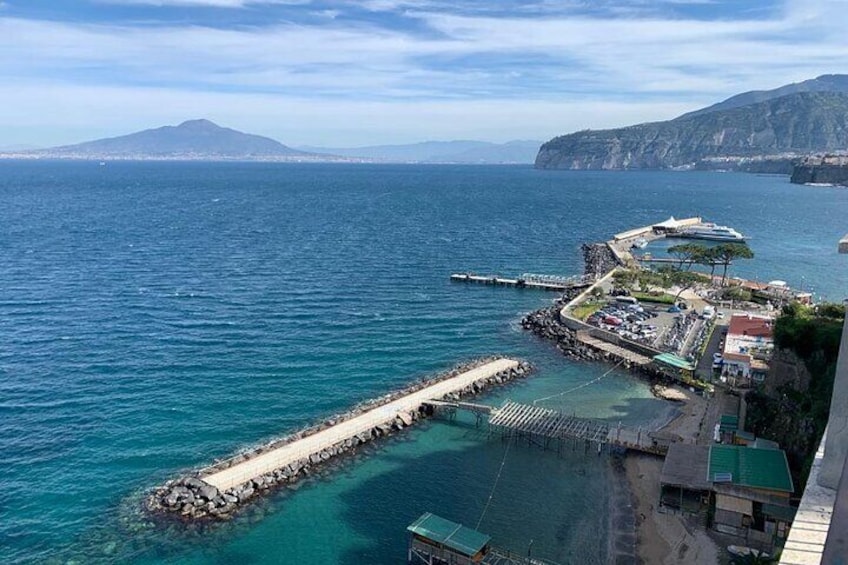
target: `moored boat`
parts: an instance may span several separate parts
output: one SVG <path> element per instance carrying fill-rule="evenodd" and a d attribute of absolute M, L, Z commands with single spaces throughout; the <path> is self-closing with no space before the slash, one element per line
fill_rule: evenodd
<path fill-rule="evenodd" d="M 685 228 L 675 233 L 675 237 L 721 241 L 744 242 L 747 238 L 737 231 L 729 227 L 717 225 L 713 223 L 706 223 Z"/>

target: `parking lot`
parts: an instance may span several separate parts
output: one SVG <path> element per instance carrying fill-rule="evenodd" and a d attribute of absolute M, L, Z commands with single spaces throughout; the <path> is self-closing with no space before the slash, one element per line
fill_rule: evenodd
<path fill-rule="evenodd" d="M 708 324 L 692 309 L 681 309 L 667 305 L 636 301 L 629 297 L 618 297 L 609 299 L 608 303 L 586 319 L 587 323 L 617 334 L 629 340 L 640 343 L 693 360 L 700 350 L 708 331 Z"/>

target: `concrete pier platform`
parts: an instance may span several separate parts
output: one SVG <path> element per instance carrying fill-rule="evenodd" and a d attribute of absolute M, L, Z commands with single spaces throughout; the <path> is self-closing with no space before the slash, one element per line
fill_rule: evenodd
<path fill-rule="evenodd" d="M 392 423 L 399 415 L 418 410 L 420 406 L 430 400 L 438 400 L 449 394 L 459 391 L 475 383 L 489 378 L 501 372 L 517 368 L 520 362 L 510 359 L 498 359 L 432 385 L 373 409 L 314 434 L 243 461 L 228 468 L 198 477 L 205 483 L 214 487 L 223 492 L 238 486 L 263 475 L 297 462 L 341 442 L 368 431 L 378 426 Z"/>

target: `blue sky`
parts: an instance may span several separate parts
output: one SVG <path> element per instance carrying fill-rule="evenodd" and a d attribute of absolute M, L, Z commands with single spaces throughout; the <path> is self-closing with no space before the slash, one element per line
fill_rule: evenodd
<path fill-rule="evenodd" d="M 5 0 L 0 1 L 0 146 L 18 144 L 51 145 L 74 142 L 203 117 L 234 128 L 271 136 L 287 144 L 342 146 L 413 142 L 430 139 L 545 139 L 580 129 L 609 127 L 670 118 L 746 90 L 771 88 L 823 74 L 848 72 L 848 0 L 544 0 L 519 2 L 490 0 L 363 0 L 359 2 L 284 0 Z"/>

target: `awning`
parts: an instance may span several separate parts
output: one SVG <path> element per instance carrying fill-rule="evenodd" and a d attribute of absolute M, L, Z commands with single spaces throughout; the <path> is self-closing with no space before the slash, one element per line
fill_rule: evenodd
<path fill-rule="evenodd" d="M 663 353 L 653 357 L 653 361 L 671 366 L 675 368 L 692 371 L 695 370 L 695 366 L 690 362 L 676 355 L 669 353 Z"/>

